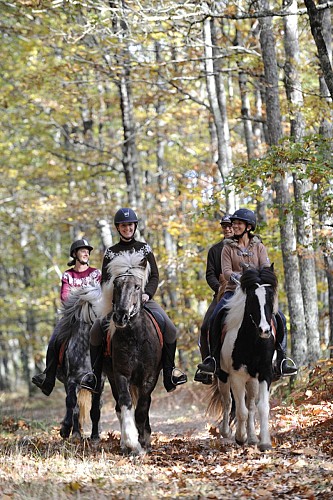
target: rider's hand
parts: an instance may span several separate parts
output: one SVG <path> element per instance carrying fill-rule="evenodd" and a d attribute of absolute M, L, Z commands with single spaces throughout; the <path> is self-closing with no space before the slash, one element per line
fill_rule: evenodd
<path fill-rule="evenodd" d="M 144 304 L 146 302 L 149 301 L 149 295 L 145 293 L 143 294 L 142 295 L 142 300 Z"/>
<path fill-rule="evenodd" d="M 241 274 L 237 273 L 233 273 L 230 277 L 230 281 L 235 282 L 233 283 L 239 284 L 241 278 Z"/>

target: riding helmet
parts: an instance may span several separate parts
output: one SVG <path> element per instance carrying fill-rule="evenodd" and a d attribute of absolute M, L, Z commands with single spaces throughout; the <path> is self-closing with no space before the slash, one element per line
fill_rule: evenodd
<path fill-rule="evenodd" d="M 251 210 L 245 208 L 241 208 L 241 209 L 236 210 L 232 216 L 230 216 L 230 220 L 232 221 L 236 219 L 241 220 L 249 224 L 251 224 L 252 228 L 252 230 L 255 230 L 257 221 L 255 213 Z"/>
<path fill-rule="evenodd" d="M 232 216 L 229 214 L 227 214 L 223 216 L 220 222 L 221 225 L 226 224 L 227 224 L 231 225 L 232 221 L 230 217 Z"/>
<path fill-rule="evenodd" d="M 73 242 L 70 248 L 70 256 L 73 257 L 75 256 L 73 255 L 75 251 L 81 248 L 86 248 L 89 250 L 89 254 L 93 249 L 93 248 L 88 242 L 86 239 L 81 239 Z"/>
<path fill-rule="evenodd" d="M 114 224 L 116 225 L 122 223 L 138 223 L 138 219 L 136 213 L 130 208 L 120 208 L 116 213 L 114 217 Z"/>

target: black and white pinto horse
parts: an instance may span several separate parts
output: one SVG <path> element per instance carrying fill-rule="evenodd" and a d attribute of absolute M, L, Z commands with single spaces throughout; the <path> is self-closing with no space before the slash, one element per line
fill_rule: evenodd
<path fill-rule="evenodd" d="M 149 411 L 151 403 L 151 395 L 156 385 L 161 368 L 161 360 L 162 346 L 154 324 L 143 305 L 142 294 L 150 272 L 149 264 L 142 254 L 125 252 L 118 255 L 110 262 L 108 271 L 112 277 L 108 284 L 103 286 L 103 308 L 102 317 L 107 316 L 112 310 L 112 319 L 110 323 L 110 329 L 112 334 L 111 345 L 111 357 L 104 357 L 103 370 L 109 380 L 116 403 L 116 411 L 121 430 L 121 439 L 120 444 L 123 451 L 138 454 L 150 448 L 151 429 L 149 419 Z M 98 426 L 100 415 L 100 395 L 93 394 L 93 406 L 91 414 L 93 425 L 92 438 L 98 439 L 99 435 Z"/>
<path fill-rule="evenodd" d="M 57 372 L 57 378 L 64 384 L 66 392 L 66 414 L 62 422 L 60 434 L 63 438 L 68 438 L 72 432 L 72 437 L 81 437 L 83 424 L 87 420 L 91 405 L 91 395 L 88 390 L 81 388 L 81 384 L 94 376 L 92 372 L 89 347 L 90 343 L 90 329 L 97 316 L 99 310 L 98 306 L 101 300 L 102 294 L 100 284 L 94 286 L 89 286 L 82 288 L 73 289 L 68 298 L 62 307 L 61 314 L 61 327 L 56 342 L 63 346 L 64 350 L 63 361 Z"/>
<path fill-rule="evenodd" d="M 271 448 L 271 441 L 269 429 L 269 393 L 273 375 L 272 368 L 272 360 L 275 348 L 275 337 L 272 322 L 273 317 L 277 310 L 277 279 L 272 266 L 257 270 L 247 270 L 241 278 L 239 286 L 227 306 L 228 310 L 225 322 L 226 331 L 220 357 L 223 382 L 215 379 L 210 401 L 208 406 L 207 413 L 219 417 L 221 435 L 225 438 L 231 438 L 231 431 L 229 417 L 232 405 L 231 390 L 235 400 L 236 408 L 236 426 L 235 439 L 238 444 L 257 444 L 261 452 Z M 260 428 L 259 445 L 255 429 L 255 419 L 256 409 L 258 411 Z"/>

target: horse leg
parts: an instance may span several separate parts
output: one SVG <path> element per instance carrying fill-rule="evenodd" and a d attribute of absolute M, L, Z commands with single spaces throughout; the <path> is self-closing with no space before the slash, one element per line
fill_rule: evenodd
<path fill-rule="evenodd" d="M 230 418 L 229 418 L 232 405 L 232 401 L 230 389 L 229 377 L 227 381 L 228 382 L 224 383 L 219 380 L 218 383 L 221 399 L 222 400 L 223 414 L 222 421 L 220 425 L 220 429 L 221 433 L 224 438 L 230 438 L 232 433 L 230 427 Z"/>
<path fill-rule="evenodd" d="M 247 433 L 248 437 L 248 444 L 256 444 L 258 441 L 255 429 L 255 423 L 256 405 L 258 398 L 258 380 L 255 378 L 251 378 L 246 386 L 246 404 L 248 411 Z"/>
<path fill-rule="evenodd" d="M 143 448 L 149 449 L 150 447 L 151 430 L 149 420 L 149 411 L 151 403 L 151 395 L 140 395 L 137 404 L 135 414 L 135 420 L 138 431 L 139 437 L 139 441 Z"/>
<path fill-rule="evenodd" d="M 71 432 L 73 425 L 73 415 L 74 409 L 77 403 L 76 390 L 76 386 L 73 382 L 66 385 L 66 414 L 61 426 L 60 434 L 63 439 L 68 438 Z"/>
<path fill-rule="evenodd" d="M 116 383 L 119 394 L 118 403 L 120 410 L 121 435 L 121 439 L 120 443 L 121 447 L 124 451 L 128 448 L 136 454 L 142 453 L 142 449 L 138 439 L 138 430 L 136 426 L 134 415 L 134 410 L 131 397 L 129 390 L 127 378 L 123 376 L 118 376 L 118 379 Z"/>
<path fill-rule="evenodd" d="M 247 375 L 238 371 L 231 375 L 230 376 L 231 387 L 235 401 L 236 407 L 236 430 L 235 437 L 236 443 L 241 445 L 245 443 L 247 439 L 247 432 L 246 432 L 248 416 L 248 411 L 245 402 L 245 393 L 246 395 L 245 387 L 246 379 Z"/>
<path fill-rule="evenodd" d="M 264 451 L 268 450 L 272 448 L 270 435 L 269 428 L 269 388 L 267 383 L 265 380 L 259 383 L 259 395 L 258 408 L 260 428 L 260 442 L 258 447 L 260 451 Z"/>

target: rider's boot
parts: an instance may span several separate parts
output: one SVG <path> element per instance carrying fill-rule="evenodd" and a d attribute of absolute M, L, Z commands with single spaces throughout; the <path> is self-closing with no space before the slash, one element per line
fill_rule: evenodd
<path fill-rule="evenodd" d="M 282 377 L 297 375 L 298 369 L 294 361 L 286 356 L 287 337 L 287 333 L 286 320 L 282 312 L 278 310 L 278 312 L 275 316 L 277 324 L 276 358 L 276 359 L 273 365 L 273 379 L 274 381 L 278 380 Z"/>
<path fill-rule="evenodd" d="M 210 355 L 205 358 L 203 362 L 198 364 L 198 370 L 203 373 L 209 375 L 216 375 L 220 378 L 221 374 L 220 363 L 221 339 L 221 335 L 225 312 L 222 307 L 218 312 L 210 326 L 209 333 Z"/>
<path fill-rule="evenodd" d="M 85 374 L 80 384 L 82 388 L 84 388 L 92 392 L 98 392 L 100 388 L 101 376 L 102 372 L 103 356 L 103 345 L 94 345 L 90 344 L 90 356 L 91 360 L 92 372 Z"/>
<path fill-rule="evenodd" d="M 173 392 L 176 388 L 177 385 L 183 384 L 187 382 L 187 378 L 186 374 L 175 368 L 175 359 L 176 345 L 176 341 L 173 343 L 168 343 L 164 342 L 162 352 L 163 383 L 165 388 L 167 392 Z"/>
<path fill-rule="evenodd" d="M 213 382 L 213 378 L 211 374 L 208 374 L 203 372 L 198 368 L 194 376 L 194 381 L 203 383 L 205 385 L 211 385 Z"/>
<path fill-rule="evenodd" d="M 47 350 L 46 361 L 46 368 L 43 372 L 32 377 L 32 381 L 37 387 L 41 389 L 43 393 L 47 396 L 51 394 L 55 385 L 57 369 L 58 365 L 58 353 L 54 345 L 49 345 Z"/>

